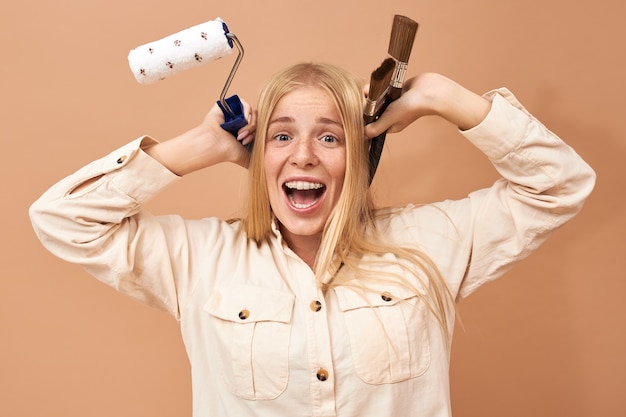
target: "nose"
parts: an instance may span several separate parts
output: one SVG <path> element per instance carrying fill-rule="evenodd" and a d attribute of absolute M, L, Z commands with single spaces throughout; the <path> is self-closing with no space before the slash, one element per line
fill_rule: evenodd
<path fill-rule="evenodd" d="M 312 166 L 316 165 L 319 161 L 315 149 L 315 145 L 313 140 L 306 138 L 307 139 L 302 138 L 294 140 L 294 144 L 290 158 L 291 163 L 297 166 L 303 167 L 308 166 Z"/>

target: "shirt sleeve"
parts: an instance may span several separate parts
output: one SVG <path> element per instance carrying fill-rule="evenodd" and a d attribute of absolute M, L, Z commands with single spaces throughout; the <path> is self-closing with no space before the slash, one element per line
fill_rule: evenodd
<path fill-rule="evenodd" d="M 461 133 L 486 155 L 502 177 L 490 188 L 469 194 L 469 217 L 463 226 L 468 233 L 466 237 L 469 243 L 469 262 L 459 290 L 459 298 L 465 297 L 481 285 L 500 276 L 519 260 L 524 258 L 545 241 L 549 234 L 567 222 L 579 212 L 595 184 L 595 174 L 591 167 L 572 149 L 526 110 L 508 89 L 499 89 L 486 94 L 492 101 L 492 109 L 485 119 L 477 126 Z"/>
<path fill-rule="evenodd" d="M 595 172 L 577 153 L 527 111 L 507 89 L 498 89 L 484 95 L 493 102 L 489 113 L 480 124 L 461 133 L 487 156 L 501 176 L 491 187 L 472 192 L 464 199 L 407 207 L 394 213 L 389 229 L 399 242 L 416 245 L 434 261 L 456 299 L 464 298 L 482 285 L 499 277 L 543 243 L 552 232 L 564 224 L 579 212 L 595 184 Z"/>
<path fill-rule="evenodd" d="M 165 310 L 178 317 L 179 311 L 177 295 L 181 284 L 176 282 L 175 267 L 168 252 L 184 250 L 179 247 L 174 249 L 164 241 L 165 228 L 185 227 L 183 221 L 173 217 L 157 217 L 141 210 L 142 205 L 163 189 L 181 178 L 171 172 L 143 151 L 142 147 L 150 146 L 156 142 L 148 137 L 142 137 L 91 163 L 54 185 L 32 204 L 29 214 L 36 233 L 42 243 L 50 252 L 64 260 L 81 265 L 92 275 L 116 289 L 152 306 Z M 144 276 L 158 277 L 149 281 Z"/>

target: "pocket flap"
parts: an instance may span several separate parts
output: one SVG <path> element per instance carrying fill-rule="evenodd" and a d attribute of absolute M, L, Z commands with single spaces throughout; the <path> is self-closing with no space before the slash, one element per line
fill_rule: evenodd
<path fill-rule="evenodd" d="M 295 297 L 292 293 L 284 291 L 242 285 L 216 288 L 203 308 L 206 312 L 218 318 L 225 320 L 243 324 L 253 322 L 268 321 L 290 323 Z"/>
<path fill-rule="evenodd" d="M 376 283 L 368 283 L 366 289 L 359 286 L 339 286 L 334 288 L 337 295 L 340 308 L 344 312 L 360 308 L 389 306 L 394 305 L 403 300 L 407 300 L 417 296 L 416 291 L 396 283 L 389 283 L 380 282 Z"/>

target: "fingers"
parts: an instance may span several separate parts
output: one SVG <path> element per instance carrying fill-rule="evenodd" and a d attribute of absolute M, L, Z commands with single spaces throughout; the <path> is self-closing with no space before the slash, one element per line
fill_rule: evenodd
<path fill-rule="evenodd" d="M 407 125 L 407 124 L 403 117 L 400 106 L 395 102 L 390 104 L 387 108 L 377 120 L 365 126 L 365 135 L 367 139 L 370 139 L 380 135 L 384 132 L 393 133 L 402 131 Z"/>
<path fill-rule="evenodd" d="M 365 137 L 369 140 L 379 135 L 383 132 L 385 131 L 385 130 L 381 124 L 377 121 L 369 124 L 365 126 Z"/>
<path fill-rule="evenodd" d="M 241 142 L 242 145 L 247 145 L 253 141 L 255 136 L 256 129 L 256 125 L 257 111 L 250 106 L 246 101 L 242 100 L 242 103 L 247 124 L 239 130 L 237 136 L 237 140 Z"/>

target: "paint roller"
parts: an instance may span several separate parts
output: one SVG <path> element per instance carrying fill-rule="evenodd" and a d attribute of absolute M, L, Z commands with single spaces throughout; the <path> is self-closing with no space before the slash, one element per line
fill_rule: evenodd
<path fill-rule="evenodd" d="M 235 136 L 239 129 L 247 124 L 243 111 L 243 106 L 237 94 L 226 98 L 226 94 L 244 54 L 243 48 L 236 35 L 229 31 L 228 27 L 222 19 L 217 19 L 193 26 L 158 40 L 136 47 L 129 52 L 128 59 L 130 67 L 137 81 L 142 84 L 151 84 L 192 68 L 201 66 L 211 61 L 216 60 L 231 54 L 235 45 L 238 50 L 238 55 L 223 88 L 217 103 L 224 114 L 225 122 L 220 126 Z"/>

